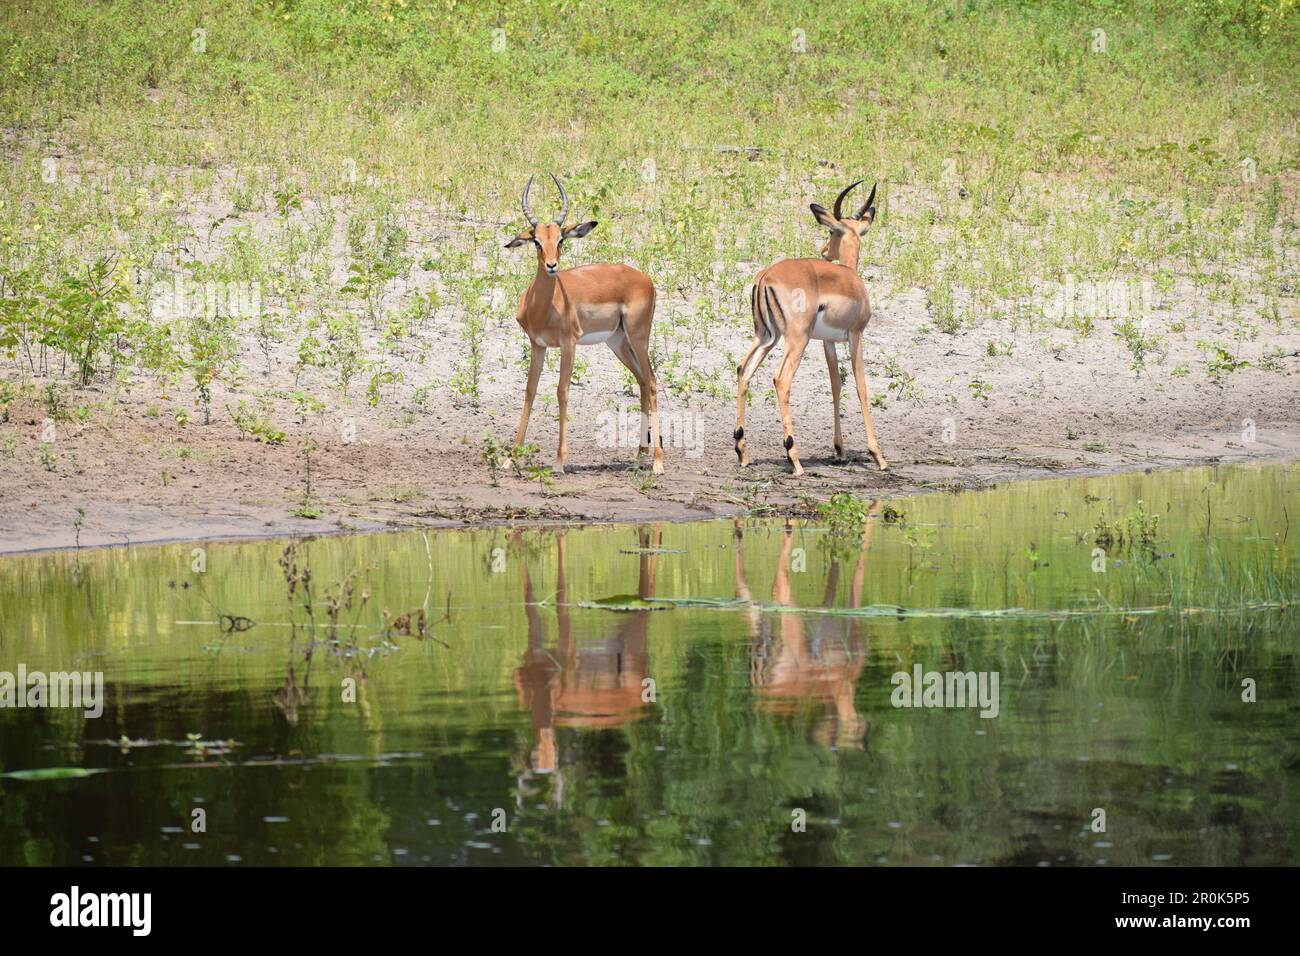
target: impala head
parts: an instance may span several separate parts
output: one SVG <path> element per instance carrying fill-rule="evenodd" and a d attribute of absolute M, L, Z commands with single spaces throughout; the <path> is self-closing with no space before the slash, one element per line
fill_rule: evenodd
<path fill-rule="evenodd" d="M 567 193 L 558 178 L 551 174 L 561 196 L 562 210 L 555 220 L 543 223 L 533 215 L 529 203 L 529 193 L 532 181 L 531 176 L 522 194 L 522 208 L 529 227 L 506 244 L 505 248 L 515 248 L 528 243 L 533 244 L 537 251 L 539 266 L 549 277 L 557 274 L 560 251 L 564 240 L 584 237 L 597 226 L 597 221 L 589 221 L 576 225 L 566 226 L 565 221 L 569 208 Z"/>
<path fill-rule="evenodd" d="M 842 204 L 848 193 L 863 181 L 857 181 L 845 188 L 838 196 L 830 213 L 815 202 L 809 207 L 819 223 L 830 230 L 830 239 L 822 248 L 821 254 L 824 259 L 838 262 L 856 268 L 860 249 L 860 238 L 872 224 L 876 216 L 875 196 L 877 187 L 875 183 L 863 205 L 850 215 L 846 216 L 842 208 Z"/>

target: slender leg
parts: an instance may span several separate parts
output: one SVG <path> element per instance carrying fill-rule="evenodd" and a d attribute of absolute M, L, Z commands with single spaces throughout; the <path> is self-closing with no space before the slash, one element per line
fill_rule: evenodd
<path fill-rule="evenodd" d="M 734 435 L 736 452 L 741 466 L 745 467 L 749 464 L 744 433 L 747 391 L 751 379 L 776 344 L 776 339 L 766 343 L 760 338 L 756 338 L 744 360 L 738 369 L 737 404 L 737 419 Z"/>
<path fill-rule="evenodd" d="M 639 387 L 641 410 L 641 419 L 639 433 L 639 443 L 637 455 L 638 465 L 642 463 L 649 450 L 650 409 L 648 388 L 628 339 L 624 333 L 620 331 L 607 342 L 614 353 L 633 375 Z"/>
<path fill-rule="evenodd" d="M 776 390 L 785 437 L 784 444 L 795 476 L 801 476 L 803 471 L 796 448 L 789 399 L 792 382 L 808 342 L 807 338 L 791 329 L 786 334 L 787 351 L 775 378 Z"/>
<path fill-rule="evenodd" d="M 761 273 L 751 288 L 751 306 L 755 328 L 755 337 L 751 347 L 737 370 L 738 379 L 737 392 L 737 420 L 733 436 L 739 463 L 742 468 L 749 464 L 744 431 L 747 391 L 750 380 L 776 343 L 778 336 L 772 332 L 772 328 L 764 319 L 760 306 L 760 298 L 762 294 Z"/>
<path fill-rule="evenodd" d="M 823 342 L 828 369 L 832 394 L 834 419 L 834 450 L 837 461 L 841 461 L 844 457 L 841 431 L 840 410 L 841 386 L 842 382 L 837 357 L 835 343 L 830 341 Z"/>
<path fill-rule="evenodd" d="M 555 475 L 564 474 L 567 457 L 567 426 L 568 422 L 567 409 L 569 392 L 576 349 L 576 343 L 571 339 L 567 339 L 561 346 L 561 359 L 557 395 L 559 410 L 559 440 L 556 459 L 552 470 Z"/>
<path fill-rule="evenodd" d="M 783 532 L 782 546 L 774 580 L 772 598 L 774 604 L 786 606 L 793 604 L 789 574 L 793 540 L 793 524 L 787 520 Z"/>
<path fill-rule="evenodd" d="M 862 339 L 861 331 L 851 334 L 850 343 L 853 370 L 867 433 L 868 449 L 881 470 L 888 470 L 888 465 L 880 449 L 869 409 L 870 400 L 863 368 Z"/>
<path fill-rule="evenodd" d="M 562 530 L 556 534 L 557 560 L 556 599 L 556 610 L 558 637 L 557 641 L 561 659 L 567 667 L 571 667 L 572 640 L 569 607 L 567 600 L 566 571 L 566 533 Z"/>
<path fill-rule="evenodd" d="M 524 444 L 531 411 L 545 359 L 546 347 L 533 344 L 531 348 L 530 365 L 523 407 L 515 442 L 516 448 Z"/>
<path fill-rule="evenodd" d="M 879 500 L 873 500 L 869 506 L 868 519 L 864 525 L 863 535 L 851 591 L 851 607 L 857 608 L 862 606 L 862 596 L 867 555 L 871 542 L 873 529 L 881 507 Z"/>
<path fill-rule="evenodd" d="M 664 474 L 664 457 L 660 419 L 657 401 L 657 381 L 649 358 L 649 324 L 647 321 L 645 340 L 633 341 L 632 345 L 637 363 L 642 368 L 646 385 L 649 391 L 650 421 L 651 431 L 649 437 L 653 454 L 652 463 L 652 470 L 655 475 Z"/>

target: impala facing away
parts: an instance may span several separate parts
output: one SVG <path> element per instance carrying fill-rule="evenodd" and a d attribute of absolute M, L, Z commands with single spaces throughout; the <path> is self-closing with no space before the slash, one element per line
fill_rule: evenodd
<path fill-rule="evenodd" d="M 823 745 L 864 749 L 870 723 L 856 711 L 856 685 L 867 661 L 868 647 L 861 621 L 849 616 L 765 612 L 756 605 L 746 576 L 744 526 L 741 520 L 736 521 L 733 546 L 737 598 L 750 606 L 745 610 L 751 635 L 749 678 L 759 706 L 770 712 L 787 714 L 806 713 L 812 703 L 821 713 L 810 738 Z M 772 604 L 789 608 L 797 607 L 790 579 L 794 525 L 787 521 L 772 591 Z M 881 504 L 873 500 L 869 511 L 871 518 L 865 523 L 850 591 L 850 608 L 861 608 L 867 556 Z M 840 580 L 840 557 L 833 551 L 821 607 L 834 608 Z"/>
<path fill-rule="evenodd" d="M 840 420 L 840 376 L 834 343 L 847 341 L 867 435 L 868 448 L 881 470 L 889 468 L 879 447 L 869 409 L 869 396 L 863 368 L 862 336 L 871 314 L 866 285 L 857 273 L 860 239 L 875 219 L 875 185 L 865 203 L 850 217 L 842 216 L 842 201 L 861 180 L 841 191 L 830 214 L 817 203 L 809 206 L 816 219 L 832 233 L 821 258 L 783 260 L 760 272 L 754 282 L 751 302 L 756 340 L 738 369 L 737 422 L 734 434 L 736 452 L 742 467 L 748 464 L 744 427 L 748 382 L 779 339 L 786 337 L 786 353 L 774 379 L 785 437 L 783 442 L 795 476 L 803 474 L 795 442 L 789 399 L 793 379 L 810 339 L 822 341 L 830 376 L 835 419 L 834 446 L 836 459 L 844 459 Z"/>
<path fill-rule="evenodd" d="M 564 187 L 552 173 L 563 207 L 555 221 L 543 223 L 532 214 L 529 204 L 531 177 L 522 194 L 522 209 L 529 227 L 505 245 L 511 249 L 531 242 L 537 253 L 537 273 L 520 300 L 516 319 L 531 340 L 531 360 L 523 406 L 515 444 L 522 447 L 547 348 L 559 347 L 561 356 L 557 395 L 559 407 L 559 444 L 553 472 L 562 475 L 567 458 L 567 404 L 576 346 L 605 343 L 631 372 L 639 385 L 642 417 L 638 462 L 653 447 L 653 473 L 663 474 L 664 461 L 657 403 L 657 383 L 648 356 L 656 293 L 650 278 L 626 264 L 592 264 L 559 271 L 557 267 L 563 241 L 584 237 L 598 225 L 595 221 L 565 226 L 569 203 Z"/>

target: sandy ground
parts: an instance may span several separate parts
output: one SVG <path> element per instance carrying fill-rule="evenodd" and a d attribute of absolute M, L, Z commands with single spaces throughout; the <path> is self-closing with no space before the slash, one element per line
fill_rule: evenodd
<path fill-rule="evenodd" d="M 755 378 L 747 428 L 752 465 L 742 473 L 732 450 L 735 405 L 721 397 L 663 395 L 668 471 L 658 480 L 635 468 L 637 405 L 621 390 L 620 367 L 604 345 L 584 350 L 591 372 L 571 389 L 570 469 L 547 486 L 505 470 L 496 484 L 480 452 L 485 431 L 507 440 L 516 425 L 524 373 L 515 363 L 523 336 L 510 320 L 489 329 L 484 388 L 477 408 L 437 385 L 422 412 L 393 399 L 371 409 L 364 401 L 341 402 L 297 425 L 284 410 L 285 444 L 273 447 L 240 437 L 224 409 L 238 397 L 217 392 L 212 425 L 200 425 L 186 394 L 163 395 L 149 382 L 129 391 L 90 389 L 71 393 L 69 407 L 90 406 L 89 423 L 57 422 L 48 448 L 57 458 L 42 462 L 42 441 L 50 438 L 46 409 L 35 396 L 15 404 L 0 429 L 0 553 L 147 542 L 375 530 L 497 522 L 686 520 L 731 514 L 760 507 L 798 512 L 842 489 L 873 498 L 981 487 L 1008 480 L 1300 455 L 1300 337 L 1298 333 L 1263 334 L 1241 352 L 1255 363 L 1217 385 L 1208 381 L 1194 343 L 1215 320 L 1208 316 L 1169 342 L 1164 364 L 1138 377 L 1119 338 L 1104 329 L 1061 352 L 1048 337 L 984 326 L 955 337 L 923 329 L 927 314 L 920 293 L 878 300 L 869 335 L 867 372 L 873 395 L 886 389 L 879 355 L 902 355 L 921 397 L 890 397 L 873 415 L 891 470 L 883 473 L 870 464 L 852 380 L 844 388 L 842 416 L 848 463 L 831 460 L 832 412 L 824 356 L 809 352 L 794 384 L 794 416 L 807 475 L 797 480 L 787 470 L 771 382 L 782 352 L 775 351 Z M 544 375 L 529 437 L 542 447 L 538 463 L 549 464 L 557 439 L 553 370 Z M 740 324 L 729 326 L 709 374 L 734 389 L 734 372 L 724 354 L 743 355 L 749 336 Z M 303 442 L 308 435 L 320 446 L 311 457 L 311 487 L 318 518 L 295 517 L 307 484 Z M 1280 345 L 1287 354 L 1279 371 L 1260 368 L 1257 354 Z M 982 344 L 989 338 L 1016 342 L 1012 356 L 988 356 Z M 277 379 L 275 368 L 250 375 L 244 391 Z M 439 379 L 413 370 L 406 378 L 410 388 Z M 968 387 L 972 377 L 992 386 L 983 398 Z M 1186 360 L 1191 374 L 1172 378 L 1167 371 Z M 621 402 L 630 425 L 622 435 L 617 408 Z M 196 418 L 185 426 L 174 419 L 181 408 Z M 78 540 L 77 508 L 84 509 Z"/>
<path fill-rule="evenodd" d="M 867 461 L 862 415 L 850 376 L 841 412 L 848 463 L 833 462 L 831 389 L 821 349 L 809 348 L 795 381 L 792 406 L 805 477 L 789 475 L 772 381 L 784 351 L 778 346 L 752 380 L 746 430 L 752 465 L 742 473 L 733 452 L 735 368 L 752 341 L 748 293 L 733 293 L 765 263 L 738 263 L 732 281 L 695 290 L 668 265 L 648 266 L 659 290 L 652 351 L 659 373 L 668 473 L 656 480 L 634 467 L 640 410 L 625 371 L 604 344 L 578 350 L 587 364 L 570 391 L 569 472 L 546 485 L 506 470 L 496 480 L 481 455 L 485 433 L 512 442 L 526 376 L 525 337 L 514 321 L 514 303 L 536 268 L 531 250 L 506 252 L 490 235 L 509 236 L 518 223 L 443 218 L 413 204 L 401 212 L 411 262 L 453 261 L 458 252 L 475 272 L 503 276 L 479 303 L 468 302 L 432 267 L 421 264 L 387 286 L 381 305 L 386 322 L 403 314 L 421 291 L 437 290 L 443 304 L 394 342 L 381 343 L 379 324 L 362 319 L 364 354 L 401 376 L 371 407 L 362 372 L 344 395 L 331 368 L 293 368 L 302 331 L 292 329 L 269 348 L 247 322 L 239 328 L 242 381 L 214 386 L 211 424 L 203 424 L 187 374 L 173 383 L 100 375 L 97 385 L 67 394 L 69 420 L 52 422 L 40 397 L 46 382 L 6 360 L 0 377 L 26 389 L 0 422 L 0 553 L 159 541 L 370 530 L 497 521 L 688 520 L 763 508 L 802 512 L 841 489 L 878 497 L 978 487 L 1013 479 L 1300 455 L 1300 299 L 1294 286 L 1272 280 L 1263 294 L 1231 306 L 1211 302 L 1183 276 L 1148 302 L 1144 329 L 1157 339 L 1144 372 L 1136 372 L 1116 318 L 1097 317 L 1088 336 L 1049 321 L 1011 320 L 1014 309 L 987 310 L 953 336 L 938 330 L 924 289 L 894 287 L 881 262 L 860 263 L 874 306 L 864 345 L 874 421 L 892 470 L 882 473 Z M 196 238 L 187 255 L 213 262 L 238 229 L 247 229 L 264 248 L 274 249 L 285 223 L 268 211 L 237 213 L 220 182 L 178 216 Z M 547 363 L 528 438 L 540 446 L 537 464 L 551 464 L 557 442 L 556 369 Z M 347 211 L 336 204 L 322 263 L 335 290 L 347 280 Z M 282 289 L 266 288 L 262 308 L 286 317 L 361 308 L 356 299 L 303 303 Z M 286 440 L 276 447 L 240 437 L 231 413 L 241 403 L 265 409 Z M 483 317 L 480 384 L 475 402 L 452 379 L 467 364 L 466 318 Z M 1248 365 L 1211 381 L 1204 343 L 1228 343 Z M 925 191 L 901 186 L 893 195 L 897 210 L 934 201 Z M 296 389 L 310 393 L 323 407 L 299 416 L 286 395 Z M 296 516 L 309 483 L 303 444 L 315 442 L 309 474 L 314 518 Z M 309 200 L 289 221 L 311 223 L 331 211 Z M 801 255 L 813 254 L 825 235 L 808 223 Z M 186 264 L 153 262 L 155 282 Z M 563 264 L 592 261 L 578 243 Z"/>

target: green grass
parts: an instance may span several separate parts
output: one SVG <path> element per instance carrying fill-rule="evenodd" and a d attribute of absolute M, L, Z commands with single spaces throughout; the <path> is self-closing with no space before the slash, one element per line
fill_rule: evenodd
<path fill-rule="evenodd" d="M 1032 331 L 1077 320 L 1045 316 L 1031 301 L 1042 283 L 1186 277 L 1212 309 L 1243 321 L 1253 307 L 1285 326 L 1279 288 L 1295 281 L 1299 16 L 1295 1 L 880 2 L 856 17 L 831 4 L 710 2 L 666 8 L 622 0 L 471 4 L 448 0 L 307 0 L 82 4 L 61 0 L 0 8 L 0 130 L 9 162 L 0 166 L 0 374 L 63 376 L 76 386 L 139 371 L 184 388 L 207 420 L 215 384 L 234 392 L 282 346 L 295 356 L 293 386 L 344 396 L 360 380 L 370 405 L 406 402 L 401 365 L 453 352 L 456 367 L 437 366 L 441 384 L 477 403 L 482 377 L 511 372 L 506 361 L 486 367 L 482 338 L 512 325 L 513 303 L 532 266 L 500 249 L 503 234 L 519 220 L 517 193 L 528 175 L 553 169 L 566 180 L 576 215 L 602 220 L 580 256 L 626 260 L 649 272 L 664 291 L 654 346 L 674 392 L 718 399 L 715 375 L 692 360 L 715 351 L 722 327 L 748 328 L 743 290 L 757 265 L 818 248 L 805 206 L 859 177 L 881 180 L 880 222 L 864 246 L 864 269 L 925 292 L 935 328 L 956 336 L 992 316 Z M 218 302 L 213 316 L 164 318 L 147 305 L 178 274 L 196 283 L 259 284 L 262 302 L 251 316 Z M 428 332 L 433 313 L 452 302 L 464 334 L 448 343 Z M 1137 372 L 1161 337 L 1127 332 Z"/>

